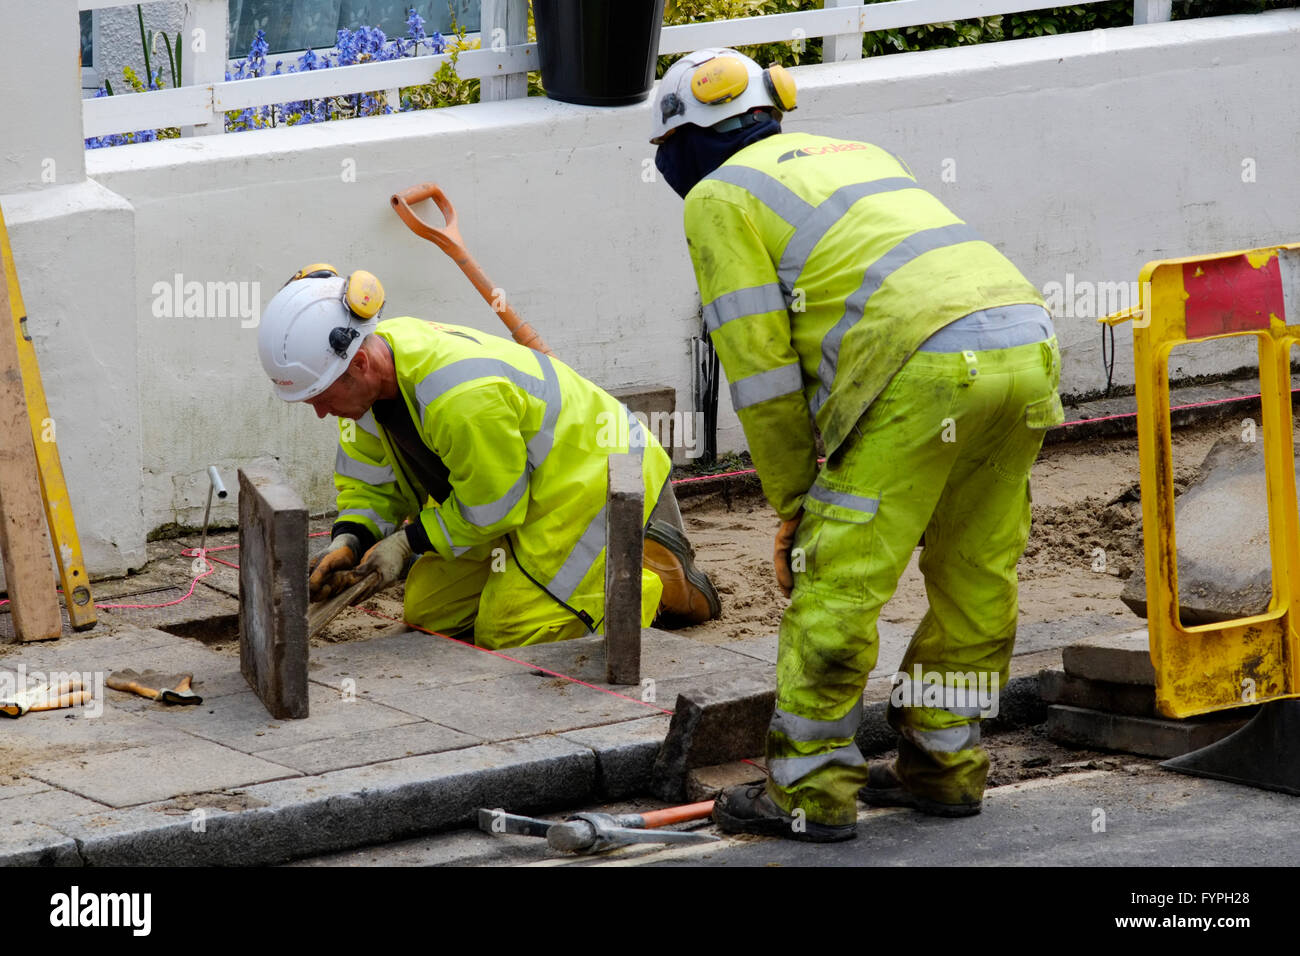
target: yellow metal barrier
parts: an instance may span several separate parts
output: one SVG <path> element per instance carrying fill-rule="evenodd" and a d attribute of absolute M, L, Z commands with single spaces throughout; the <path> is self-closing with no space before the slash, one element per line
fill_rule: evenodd
<path fill-rule="evenodd" d="M 1290 348 L 1300 340 L 1300 243 L 1198 257 L 1149 262 L 1140 274 L 1141 306 L 1100 320 L 1114 325 L 1130 319 L 1134 324 L 1134 353 L 1149 636 L 1159 710 L 1170 717 L 1182 717 L 1300 696 L 1300 644 L 1295 607 L 1300 594 L 1300 520 L 1297 513 L 1290 382 Z M 1258 342 L 1272 584 L 1272 599 L 1265 613 L 1214 624 L 1183 627 L 1179 615 L 1168 365 L 1169 353 L 1177 344 L 1243 335 L 1255 336 Z"/>

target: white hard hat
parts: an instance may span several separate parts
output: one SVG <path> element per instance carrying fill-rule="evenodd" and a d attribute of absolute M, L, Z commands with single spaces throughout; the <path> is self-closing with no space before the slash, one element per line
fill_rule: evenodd
<path fill-rule="evenodd" d="M 259 352 L 262 364 L 281 399 L 291 402 L 313 398 L 334 383 L 346 370 L 365 337 L 377 324 L 377 317 L 363 319 L 348 308 L 344 298 L 348 280 L 335 276 L 319 278 L 303 278 L 290 281 L 269 302 L 263 312 L 259 327 Z"/>
<path fill-rule="evenodd" d="M 789 72 L 779 65 L 763 68 L 751 58 L 731 48 L 709 48 L 688 54 L 672 65 L 659 83 L 652 105 L 652 128 L 651 143 L 660 144 L 669 132 L 679 126 L 689 123 L 702 127 L 710 127 L 759 107 L 772 108 L 779 122 L 783 111 L 794 110 L 796 103 L 795 84 Z"/>

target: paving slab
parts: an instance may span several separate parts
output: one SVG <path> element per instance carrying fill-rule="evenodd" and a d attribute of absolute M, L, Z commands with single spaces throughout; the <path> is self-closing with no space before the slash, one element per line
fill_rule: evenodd
<path fill-rule="evenodd" d="M 1209 745 L 1229 735 L 1246 723 L 1250 715 L 1231 714 L 1217 715 L 1214 719 L 1193 721 L 1143 718 L 1062 705 L 1053 705 L 1048 708 L 1047 734 L 1050 739 L 1072 746 L 1125 752 L 1160 758 L 1179 756 Z"/>
<path fill-rule="evenodd" d="M 519 674 L 513 676 L 456 685 L 386 698 L 387 706 L 459 731 L 492 740 L 503 740 L 545 733 L 555 733 L 646 717 L 647 709 L 641 703 L 557 678 Z"/>
<path fill-rule="evenodd" d="M 658 683 L 678 678 L 725 671 L 754 663 L 752 658 L 717 646 L 709 645 L 661 629 L 644 629 L 642 639 L 641 680 L 651 679 Z M 573 640 L 513 649 L 508 652 L 511 656 L 590 683 L 613 687 L 605 683 L 604 638 L 598 634 Z M 626 685 L 618 685 L 623 693 L 628 693 Z"/>
<path fill-rule="evenodd" d="M 352 681 L 351 690 L 360 698 L 385 700 L 401 694 L 481 680 L 528 673 L 525 666 L 457 641 L 412 631 L 381 635 L 362 641 L 312 648 L 309 663 L 309 677 L 314 682 L 341 689 L 346 681 Z"/>
<path fill-rule="evenodd" d="M 1090 638 L 1070 644 L 1062 650 L 1063 668 L 1068 675 L 1089 680 L 1154 687 L 1155 675 L 1150 656 L 1148 632 L 1145 628 Z"/>
<path fill-rule="evenodd" d="M 428 721 L 421 720 L 415 723 L 386 727 L 344 736 L 334 736 L 295 745 L 257 751 L 259 757 L 310 774 L 314 774 L 400 758 L 468 747 L 484 743 L 481 738 L 450 729 Z"/>
<path fill-rule="evenodd" d="M 248 754 L 415 722 L 419 717 L 359 698 L 351 700 L 341 697 L 337 691 L 311 683 L 309 693 L 312 710 L 311 717 L 305 720 L 279 720 L 269 717 L 259 698 L 251 690 L 205 702 L 197 706 L 163 708 L 141 713 L 142 717 L 160 726 L 182 731 Z"/>
<path fill-rule="evenodd" d="M 191 739 L 185 741 L 138 747 L 39 764 L 28 769 L 30 776 L 65 790 L 113 807 L 122 807 L 153 802 L 188 793 L 225 789 L 296 775 L 298 771 L 212 743 Z M 29 799 L 44 799 L 45 795 L 38 794 Z"/>
<path fill-rule="evenodd" d="M 565 733 L 562 738 L 591 749 L 597 760 L 597 792 L 603 799 L 618 799 L 648 791 L 652 767 L 669 727 L 670 719 L 667 714 Z"/>
<path fill-rule="evenodd" d="M 101 707 L 91 706 L 47 711 L 34 711 L 0 725 L 7 761 L 11 767 L 47 762 L 51 760 L 97 753 L 105 753 L 137 746 L 183 743 L 189 735 L 150 722 L 138 714 L 116 707 L 106 697 Z"/>
<path fill-rule="evenodd" d="M 126 627 L 111 633 L 97 633 L 94 637 L 75 636 L 37 645 L 0 645 L 0 666 L 12 668 L 21 663 L 30 671 L 76 670 L 109 671 L 122 667 L 138 666 L 133 663 L 156 648 L 173 647 L 185 643 L 187 639 L 149 628 Z"/>

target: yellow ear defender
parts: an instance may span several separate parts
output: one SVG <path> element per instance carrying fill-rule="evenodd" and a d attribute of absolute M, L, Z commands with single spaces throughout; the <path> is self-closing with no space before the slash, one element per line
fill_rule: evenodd
<path fill-rule="evenodd" d="M 350 274 L 344 286 L 343 300 L 348 309 L 361 321 L 367 321 L 378 315 L 384 306 L 385 296 L 382 285 L 375 275 L 365 270 L 357 270 Z M 338 272 L 333 266 L 326 263 L 313 263 L 297 271 L 285 284 L 305 278 L 317 278 L 338 277 Z"/>
<path fill-rule="evenodd" d="M 790 111 L 795 109 L 797 96 L 794 80 L 788 70 L 778 64 L 768 67 L 763 73 L 764 83 L 773 100 L 782 111 Z"/>
<path fill-rule="evenodd" d="M 690 85 L 692 93 L 699 102 L 710 104 L 724 103 L 739 97 L 748 88 L 749 74 L 744 63 L 732 56 L 716 56 L 697 67 L 693 74 Z M 779 65 L 774 65 L 762 71 L 763 82 L 774 104 L 783 111 L 796 109 L 796 88 L 793 78 L 785 68 Z"/>

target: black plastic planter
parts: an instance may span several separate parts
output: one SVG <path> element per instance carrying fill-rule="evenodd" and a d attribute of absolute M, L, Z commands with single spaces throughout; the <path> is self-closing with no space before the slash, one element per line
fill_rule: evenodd
<path fill-rule="evenodd" d="M 653 84 L 665 0 L 533 0 L 542 85 L 550 98 L 583 105 L 612 106 L 632 104 L 645 100 Z"/>

